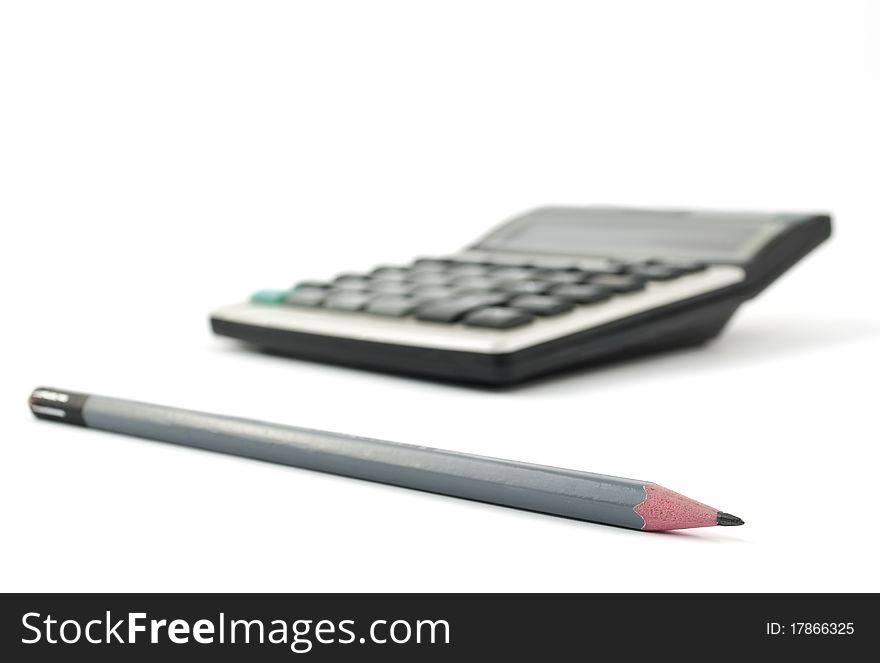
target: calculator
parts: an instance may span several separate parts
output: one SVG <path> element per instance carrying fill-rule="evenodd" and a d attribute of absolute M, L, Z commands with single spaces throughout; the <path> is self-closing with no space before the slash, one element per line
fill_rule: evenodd
<path fill-rule="evenodd" d="M 418 258 L 409 264 L 379 265 L 372 270 L 301 281 L 290 287 L 257 290 L 248 301 L 221 308 L 211 314 L 212 331 L 269 351 L 303 359 L 437 379 L 505 386 L 564 369 L 703 343 L 719 334 L 741 303 L 757 294 L 831 234 L 831 217 L 824 213 L 767 213 L 637 209 L 598 207 L 545 207 L 512 218 L 457 254 Z"/>

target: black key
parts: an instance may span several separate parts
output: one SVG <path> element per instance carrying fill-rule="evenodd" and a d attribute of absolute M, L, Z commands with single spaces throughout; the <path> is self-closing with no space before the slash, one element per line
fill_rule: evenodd
<path fill-rule="evenodd" d="M 411 297 L 396 295 L 381 295 L 371 300 L 366 307 L 366 312 L 382 315 L 396 317 L 403 317 L 408 315 L 414 311 L 419 304 L 419 300 Z"/>
<path fill-rule="evenodd" d="M 547 316 L 560 314 L 574 309 L 574 304 L 569 301 L 548 296 L 536 295 L 524 295 L 514 299 L 508 303 L 509 306 L 534 315 Z"/>
<path fill-rule="evenodd" d="M 515 294 L 542 294 L 546 292 L 551 288 L 553 284 L 549 282 L 536 280 L 506 280 L 501 282 L 496 286 L 498 290 Z"/>
<path fill-rule="evenodd" d="M 450 281 L 450 285 L 466 289 L 483 290 L 492 290 L 498 283 L 498 279 L 481 276 L 459 276 L 454 278 Z"/>
<path fill-rule="evenodd" d="M 644 282 L 641 278 L 631 275 L 622 275 L 603 274 L 594 276 L 589 279 L 589 283 L 604 287 L 616 293 L 625 293 L 637 291 L 644 288 Z"/>
<path fill-rule="evenodd" d="M 460 293 L 459 289 L 448 286 L 440 285 L 426 285 L 413 288 L 410 294 L 415 297 L 422 300 L 433 300 L 450 297 Z"/>
<path fill-rule="evenodd" d="M 506 301 L 513 297 L 513 295 L 509 293 L 505 293 L 493 290 L 481 289 L 463 289 L 456 292 L 456 296 L 473 296 L 490 298 L 494 300 L 499 299 Z"/>
<path fill-rule="evenodd" d="M 324 301 L 324 307 L 332 309 L 353 311 L 362 310 L 371 298 L 371 295 L 365 292 L 349 291 L 333 291 L 328 295 Z"/>
<path fill-rule="evenodd" d="M 328 290 L 322 287 L 305 286 L 301 285 L 296 287 L 292 293 L 286 299 L 287 304 L 298 306 L 318 306 L 324 301 L 328 294 Z"/>
<path fill-rule="evenodd" d="M 414 288 L 413 284 L 399 281 L 388 280 L 382 279 L 374 279 L 369 286 L 371 291 L 377 293 L 386 294 L 401 295 L 408 294 Z"/>
<path fill-rule="evenodd" d="M 579 304 L 589 304 L 605 300 L 611 297 L 610 291 L 606 288 L 591 284 L 563 284 L 555 287 L 549 292 L 552 296 Z"/>
<path fill-rule="evenodd" d="M 454 322 L 475 309 L 502 304 L 509 298 L 501 294 L 487 293 L 489 294 L 477 294 L 463 295 L 435 301 L 420 306 L 416 312 L 416 317 L 421 320 L 440 322 Z"/>
<path fill-rule="evenodd" d="M 665 265 L 659 265 L 648 264 L 635 266 L 630 268 L 630 273 L 634 275 L 648 280 L 661 281 L 666 281 L 671 280 L 683 275 L 685 271 L 677 268 Z"/>
<path fill-rule="evenodd" d="M 469 326 L 494 328 L 499 329 L 508 329 L 528 324 L 534 320 L 534 316 L 518 310 L 494 306 L 491 307 L 479 309 L 468 314 L 463 318 L 462 323 Z"/>
<path fill-rule="evenodd" d="M 331 284 L 325 282 L 317 281 L 303 281 L 298 283 L 293 287 L 297 288 L 301 288 L 306 287 L 310 288 L 327 289 L 332 288 Z"/>
<path fill-rule="evenodd" d="M 406 279 L 410 273 L 408 269 L 399 267 L 389 266 L 382 266 L 375 269 L 371 272 L 371 276 L 375 279 L 378 279 L 392 281 L 402 281 Z"/>
<path fill-rule="evenodd" d="M 408 280 L 419 285 L 444 285 L 449 283 L 453 277 L 449 274 L 439 271 L 419 271 L 413 270 L 409 275 Z"/>
<path fill-rule="evenodd" d="M 490 269 L 488 266 L 477 263 L 453 263 L 447 267 L 446 271 L 457 276 L 482 276 L 488 273 Z"/>
<path fill-rule="evenodd" d="M 618 262 L 610 263 L 603 266 L 598 266 L 594 269 L 586 270 L 591 274 L 602 274 L 615 275 L 627 273 L 629 267 L 626 263 Z"/>
<path fill-rule="evenodd" d="M 490 273 L 494 277 L 499 279 L 512 280 L 526 279 L 531 277 L 536 270 L 536 268 L 527 266 L 503 266 L 492 269 Z"/>
<path fill-rule="evenodd" d="M 332 285 L 334 289 L 359 291 L 363 291 L 368 289 L 370 285 L 370 279 L 362 275 L 347 274 L 336 277 Z"/>
<path fill-rule="evenodd" d="M 592 273 L 582 270 L 543 269 L 535 273 L 534 277 L 541 280 L 548 281 L 554 284 L 572 284 L 584 282 Z"/>
<path fill-rule="evenodd" d="M 415 260 L 413 264 L 413 269 L 424 271 L 444 271 L 450 263 L 449 260 L 425 258 Z"/>

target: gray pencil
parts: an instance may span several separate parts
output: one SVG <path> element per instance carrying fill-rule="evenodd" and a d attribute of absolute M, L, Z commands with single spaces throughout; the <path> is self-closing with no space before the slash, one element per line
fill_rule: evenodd
<path fill-rule="evenodd" d="M 39 418 L 234 455 L 312 470 L 553 515 L 640 530 L 665 530 L 722 525 L 742 525 L 741 519 L 695 501 L 653 483 L 609 476 L 314 430 L 50 388 L 38 388 L 30 395 L 30 409 Z"/>

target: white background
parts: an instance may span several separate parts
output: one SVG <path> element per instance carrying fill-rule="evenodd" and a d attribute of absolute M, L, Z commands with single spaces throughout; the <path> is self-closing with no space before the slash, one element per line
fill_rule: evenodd
<path fill-rule="evenodd" d="M 880 56 L 876 2 L 186 2 L 5 2 L 0 10 L 0 207 L 3 297 L 0 402 L 2 421 L 0 587 L 4 590 L 725 590 L 880 590 L 876 565 L 877 386 L 880 322 L 876 259 L 880 237 Z M 208 333 L 208 310 L 246 297 L 253 290 L 458 249 L 507 216 L 547 203 L 834 211 L 836 237 L 737 314 L 725 334 L 710 346 L 558 377 L 506 392 L 476 390 L 259 355 Z M 526 513 L 32 420 L 25 403 L 32 387 L 48 385 L 656 481 L 746 518 L 746 527 L 653 535 Z"/>

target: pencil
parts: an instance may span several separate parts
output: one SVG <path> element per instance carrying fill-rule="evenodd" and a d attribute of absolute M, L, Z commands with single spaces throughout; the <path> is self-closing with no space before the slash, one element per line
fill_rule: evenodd
<path fill-rule="evenodd" d="M 286 465 L 311 470 L 552 515 L 639 530 L 656 531 L 702 527 L 742 525 L 743 520 L 679 494 L 654 483 L 346 435 L 50 388 L 37 388 L 28 399 L 31 411 L 38 418 Z"/>

